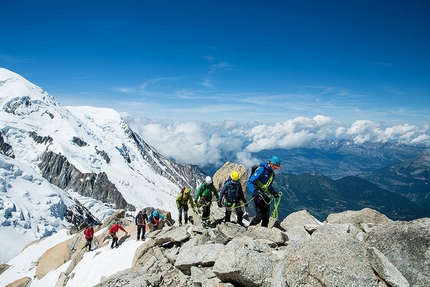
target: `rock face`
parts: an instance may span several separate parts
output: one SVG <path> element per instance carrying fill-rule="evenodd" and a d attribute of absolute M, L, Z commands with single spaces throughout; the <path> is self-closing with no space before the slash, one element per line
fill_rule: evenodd
<path fill-rule="evenodd" d="M 214 227 L 206 229 L 198 225 L 178 226 L 166 226 L 161 230 L 149 233 L 146 241 L 137 248 L 133 260 L 133 267 L 122 271 L 102 280 L 96 287 L 155 286 L 184 286 L 295 287 L 314 287 L 342 286 L 373 287 L 391 286 L 402 287 L 413 286 L 417 287 L 430 286 L 430 217 L 408 222 L 398 222 L 389 220 L 374 210 L 365 209 L 360 211 L 349 211 L 332 215 L 325 222 L 321 223 L 304 210 L 291 214 L 275 227 L 269 228 L 254 226 L 246 228 L 233 223 L 218 223 Z M 71 258 L 77 261 L 58 279 L 57 286 L 64 286 L 74 267 L 82 256 L 80 249 L 84 241 L 81 234 L 76 236 L 46 252 L 39 261 L 37 279 L 58 266 L 62 262 Z M 105 233 L 97 237 L 101 243 L 104 239 Z M 101 228 L 109 224 L 106 219 Z M 113 215 L 121 217 L 125 213 Z"/>
<path fill-rule="evenodd" d="M 48 151 L 43 154 L 39 166 L 41 175 L 53 184 L 64 190 L 74 190 L 85 196 L 95 198 L 107 203 L 113 204 L 118 209 L 124 209 L 135 210 L 134 206 L 127 203 L 121 194 L 114 185 L 109 180 L 106 173 L 102 172 L 98 174 L 94 173 L 82 173 L 70 163 L 64 156 Z"/>
<path fill-rule="evenodd" d="M 97 287 L 153 286 L 168 287 L 200 286 L 227 287 L 235 286 L 244 287 L 326 287 L 330 286 L 385 287 L 417 287 L 430 286 L 430 217 L 408 222 L 391 221 L 372 209 L 364 209 L 359 211 L 349 211 L 330 215 L 328 219 L 322 223 L 315 219 L 305 210 L 291 214 L 280 223 L 271 228 L 256 226 L 245 227 L 232 223 L 217 223 L 211 228 L 206 229 L 199 225 L 178 226 L 166 226 L 162 229 L 148 234 L 146 241 L 136 249 L 133 260 L 133 267 L 119 272 L 107 278 L 102 278 Z M 78 265 L 83 256 L 85 240 L 80 233 L 46 251 L 38 261 L 35 276 L 39 280 L 52 270 L 71 260 L 68 269 L 59 276 L 56 286 L 67 286 L 67 281 L 74 273 L 73 269 Z M 116 213 L 106 220 L 96 231 L 101 229 L 94 241 L 104 243 L 109 236 L 105 227 L 115 218 L 123 218 L 126 214 L 124 210 Z M 31 284 L 31 279 L 26 276 L 14 282 L 10 282 L 11 286 L 26 286 Z M 124 218 L 123 222 L 126 229 L 132 232 L 134 228 L 133 224 Z"/>
<path fill-rule="evenodd" d="M 243 165 L 235 164 L 237 163 L 226 162 L 221 168 L 217 170 L 213 177 L 213 182 L 216 189 L 220 192 L 226 180 L 230 178 L 230 173 L 234 170 L 238 171 L 241 184 L 243 192 L 247 191 L 246 190 L 246 181 L 248 177 L 248 173 L 246 169 Z"/>

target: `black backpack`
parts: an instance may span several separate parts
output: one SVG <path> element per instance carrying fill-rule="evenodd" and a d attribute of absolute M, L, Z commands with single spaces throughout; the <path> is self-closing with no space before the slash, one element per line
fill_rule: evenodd
<path fill-rule="evenodd" d="M 261 167 L 264 169 L 265 167 L 261 165 L 257 164 L 255 166 L 254 164 L 251 168 L 251 171 L 249 176 L 248 179 L 251 178 L 251 177 L 258 168 Z M 254 194 L 251 194 L 251 193 L 247 187 L 247 191 L 249 195 L 250 194 L 252 196 L 254 196 Z"/>

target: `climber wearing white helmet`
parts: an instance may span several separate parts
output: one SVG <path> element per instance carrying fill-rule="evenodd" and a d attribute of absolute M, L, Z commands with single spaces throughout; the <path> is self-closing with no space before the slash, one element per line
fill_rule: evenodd
<path fill-rule="evenodd" d="M 212 178 L 209 176 L 205 177 L 205 182 L 202 183 L 198 189 L 194 200 L 195 203 L 198 204 L 203 207 L 202 218 L 202 224 L 205 228 L 206 227 L 210 225 L 209 215 L 210 217 L 210 208 L 212 200 L 213 195 L 215 195 L 217 200 L 218 196 L 218 193 L 212 182 Z"/>

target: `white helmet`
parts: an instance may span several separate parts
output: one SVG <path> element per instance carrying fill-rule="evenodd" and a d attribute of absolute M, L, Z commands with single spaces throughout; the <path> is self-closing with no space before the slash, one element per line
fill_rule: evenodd
<path fill-rule="evenodd" d="M 205 182 L 208 184 L 211 184 L 212 182 L 212 180 L 210 176 L 208 176 L 205 178 Z"/>

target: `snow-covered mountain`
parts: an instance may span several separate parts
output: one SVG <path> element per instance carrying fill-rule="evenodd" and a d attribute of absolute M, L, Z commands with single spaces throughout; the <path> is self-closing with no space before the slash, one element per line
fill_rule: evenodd
<path fill-rule="evenodd" d="M 16 249 L 33 240 L 56 232 L 71 222 L 77 226 L 91 215 L 81 210 L 87 208 L 99 221 L 111 214 L 113 209 L 121 208 L 133 211 L 149 206 L 171 211 L 173 216 L 176 211 L 174 197 L 181 185 L 195 188 L 203 179 L 204 175 L 198 167 L 180 165 L 164 157 L 133 132 L 117 112 L 111 109 L 88 107 L 64 107 L 45 91 L 18 75 L 6 69 L 0 68 L 0 174 L 0 236 L 4 237 L 6 233 L 13 237 L 9 229 L 26 238 Z M 78 205 L 82 217 L 65 217 L 66 210 L 75 210 Z M 8 256 L 4 257 L 5 253 L 1 253 L 1 261 L 7 261 L 17 250 L 9 250 Z M 11 249 L 2 239 L 1 250 Z"/>

